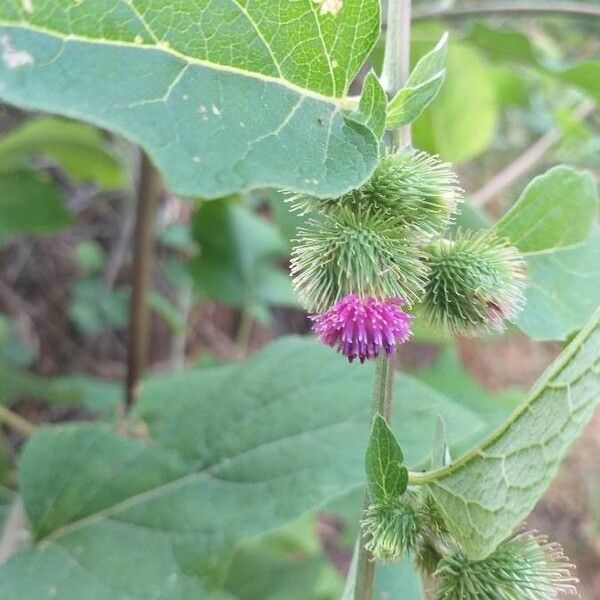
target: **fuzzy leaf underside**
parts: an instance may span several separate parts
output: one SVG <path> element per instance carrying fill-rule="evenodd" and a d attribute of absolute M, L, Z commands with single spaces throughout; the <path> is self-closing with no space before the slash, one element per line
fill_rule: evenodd
<path fill-rule="evenodd" d="M 218 2 L 182 0 L 175 7 L 160 0 L 30 1 L 9 0 L 0 4 L 0 100 L 25 108 L 51 112 L 93 123 L 121 134 L 142 145 L 162 171 L 170 188 L 183 195 L 221 196 L 239 190 L 262 186 L 285 187 L 320 196 L 334 196 L 361 184 L 372 171 L 378 156 L 378 140 L 369 128 L 345 117 L 337 104 L 367 56 L 379 35 L 379 0 L 346 0 L 337 14 L 325 13 L 315 1 L 259 0 L 250 3 L 233 0 Z"/>
<path fill-rule="evenodd" d="M 21 460 L 20 488 L 36 544 L 0 568 L 0 598 L 6 600 L 37 599 L 147 600 L 155 596 L 167 600 L 196 600 L 206 598 L 205 582 L 225 563 L 219 560 L 239 539 L 269 531 L 349 489 L 358 489 L 364 481 L 363 453 L 370 423 L 369 410 L 373 372 L 371 365 L 349 365 L 311 339 L 283 338 L 255 355 L 245 364 L 203 369 L 158 378 L 145 383 L 133 417 L 143 420 L 140 426 L 131 425 L 141 438 L 126 437 L 104 424 L 81 424 L 42 430 L 28 443 Z M 402 424 L 400 438 L 407 460 L 417 464 L 425 460 L 438 413 L 444 414 L 452 441 L 483 424 L 470 411 L 457 407 L 413 378 L 399 375 L 394 421 Z"/>
<path fill-rule="evenodd" d="M 550 367 L 537 383 L 526 401 L 501 428 L 479 446 L 453 464 L 429 475 L 428 486 L 446 519 L 448 527 L 470 558 L 479 560 L 490 554 L 519 524 L 530 512 L 555 474 L 564 454 L 590 418 L 600 399 L 600 308 L 586 326 Z"/>

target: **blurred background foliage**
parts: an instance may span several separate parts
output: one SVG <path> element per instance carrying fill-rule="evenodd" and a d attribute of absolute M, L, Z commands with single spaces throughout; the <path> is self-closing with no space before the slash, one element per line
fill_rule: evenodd
<path fill-rule="evenodd" d="M 125 370 L 136 188 L 140 158 L 136 147 L 88 126 L 0 105 L 0 403 L 35 423 L 118 418 Z M 597 177 L 600 171 L 600 41 L 598 20 L 554 15 L 494 13 L 494 2 L 477 3 L 485 8 L 480 16 L 451 17 L 452 10 L 473 2 L 415 2 L 412 56 L 414 62 L 450 30 L 446 80 L 440 95 L 414 124 L 414 145 L 454 162 L 469 201 L 457 225 L 474 229 L 495 220 L 510 208 L 532 177 L 564 161 Z M 238 361 L 280 335 L 309 333 L 310 324 L 294 296 L 287 273 L 290 242 L 303 217 L 290 212 L 283 192 L 259 189 L 251 194 L 208 201 L 162 195 L 155 227 L 156 250 L 152 266 L 151 366 L 155 373 Z M 520 321 L 520 328 L 544 343 L 533 343 L 515 328 L 503 336 L 481 340 L 453 339 L 418 325 L 414 341 L 399 355 L 400 366 L 476 415 L 486 425 L 472 434 L 478 437 L 508 414 L 539 374 L 600 301 L 600 236 L 596 229 L 583 245 L 531 258 L 531 274 L 556 302 L 529 305 L 556 316 L 551 327 Z M 268 535 L 245 541 L 238 549 L 224 579 L 224 591 L 241 600 L 338 599 L 351 557 L 361 499 L 355 493 Z M 596 418 L 532 517 L 531 525 L 553 532 L 579 567 L 584 599 L 600 598 L 600 420 Z M 16 457 L 24 439 L 9 428 L 0 431 L 0 523 L 6 519 L 14 498 Z M 383 569 L 378 598 L 395 597 L 393 585 L 404 600 L 420 598 L 421 582 L 403 565 Z M 568 207 L 577 202 L 577 190 L 564 189 L 563 203 Z M 383 47 L 380 43 L 370 60 L 376 71 L 381 66 Z M 447 17 L 424 18 L 430 11 L 451 14 Z"/>

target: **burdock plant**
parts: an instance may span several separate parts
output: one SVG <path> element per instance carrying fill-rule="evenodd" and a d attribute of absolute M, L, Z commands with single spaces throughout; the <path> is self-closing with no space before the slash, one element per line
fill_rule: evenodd
<path fill-rule="evenodd" d="M 462 190 L 450 166 L 431 155 L 401 143 L 396 134 L 373 173 L 362 186 L 339 197 L 321 199 L 298 195 L 290 199 L 294 209 L 306 217 L 305 224 L 298 232 L 292 254 L 291 272 L 297 293 L 311 315 L 313 329 L 323 344 L 333 348 L 350 361 L 363 363 L 377 358 L 373 403 L 373 426 L 365 460 L 368 485 L 356 560 L 356 574 L 346 591 L 355 600 L 372 599 L 375 561 L 393 562 L 410 554 L 419 570 L 434 580 L 436 600 L 551 600 L 574 590 L 571 569 L 558 546 L 530 533 L 503 541 L 484 557 L 472 557 L 455 535 L 439 498 L 415 484 L 427 481 L 426 476 L 408 474 L 399 445 L 389 427 L 394 370 L 388 358 L 410 337 L 412 320 L 422 319 L 434 327 L 465 335 L 502 330 L 520 314 L 526 281 L 525 263 L 518 249 L 492 229 L 475 232 L 449 229 L 462 204 Z M 395 2 L 390 2 L 390 22 L 397 18 Z"/>

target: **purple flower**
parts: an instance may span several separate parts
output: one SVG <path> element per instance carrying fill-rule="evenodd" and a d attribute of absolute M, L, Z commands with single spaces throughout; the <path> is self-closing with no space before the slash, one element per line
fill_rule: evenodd
<path fill-rule="evenodd" d="M 405 302 L 398 298 L 382 300 L 372 297 L 362 299 L 354 294 L 349 294 L 339 301 L 324 313 L 310 317 L 314 322 L 313 329 L 323 343 L 336 349 L 351 361 L 358 358 L 362 364 L 366 360 L 378 357 L 382 350 L 389 356 L 395 352 L 396 344 L 406 342 L 410 335 L 410 325 L 412 317 L 400 308 Z"/>

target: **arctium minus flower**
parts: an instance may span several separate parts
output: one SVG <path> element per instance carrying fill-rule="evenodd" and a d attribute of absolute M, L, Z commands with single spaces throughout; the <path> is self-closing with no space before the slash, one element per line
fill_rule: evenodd
<path fill-rule="evenodd" d="M 362 299 L 354 294 L 349 294 L 324 313 L 312 316 L 314 323 L 313 328 L 323 343 L 336 349 L 352 362 L 358 358 L 362 364 L 365 360 L 376 358 L 383 352 L 388 356 L 395 352 L 396 345 L 407 341 L 410 335 L 411 316 L 402 310 L 403 301 L 398 298 L 382 300 L 372 297 Z"/>
<path fill-rule="evenodd" d="M 425 314 L 434 326 L 445 326 L 456 333 L 471 334 L 491 329 L 502 332 L 506 322 L 514 320 L 524 304 L 524 288 L 526 282 L 523 259 L 517 249 L 491 231 L 459 233 L 454 240 L 437 239 L 426 248 L 427 262 L 430 269 L 429 280 L 422 306 Z"/>
<path fill-rule="evenodd" d="M 442 559 L 434 575 L 437 586 L 436 600 L 557 600 L 567 595 L 577 595 L 576 580 L 570 572 L 574 567 L 567 560 L 558 544 L 548 542 L 547 538 L 529 533 L 523 533 L 503 543 L 487 558 L 477 561 L 470 561 L 462 552 Z"/>

